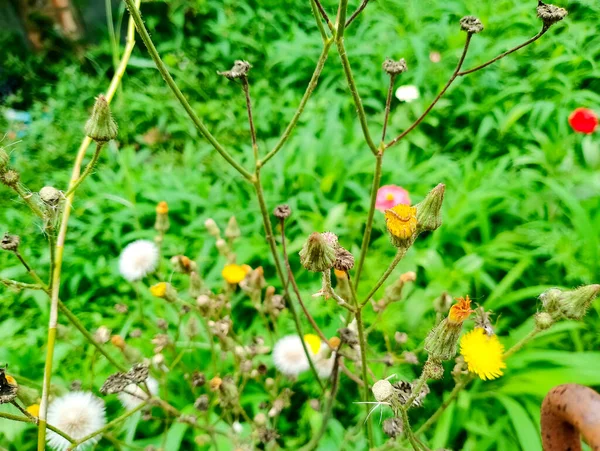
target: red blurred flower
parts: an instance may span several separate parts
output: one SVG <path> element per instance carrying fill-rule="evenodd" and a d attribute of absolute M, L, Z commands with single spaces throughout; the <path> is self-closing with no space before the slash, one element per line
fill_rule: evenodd
<path fill-rule="evenodd" d="M 598 118 L 594 111 L 586 108 L 578 108 L 573 111 L 569 117 L 569 123 L 573 130 L 577 132 L 586 134 L 590 134 L 594 132 L 598 125 Z"/>
<path fill-rule="evenodd" d="M 397 205 L 401 204 L 410 205 L 410 199 L 408 191 L 401 187 L 394 185 L 386 185 L 379 188 L 376 199 L 376 209 L 383 211 L 390 209 Z"/>

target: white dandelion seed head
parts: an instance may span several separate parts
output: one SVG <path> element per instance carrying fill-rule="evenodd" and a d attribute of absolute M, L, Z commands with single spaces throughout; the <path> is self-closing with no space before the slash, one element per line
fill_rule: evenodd
<path fill-rule="evenodd" d="M 119 393 L 118 397 L 123 406 L 128 410 L 131 410 L 139 406 L 139 404 L 148 398 L 148 394 L 141 388 L 137 385 L 132 383 L 126 386 L 123 392 Z M 151 395 L 156 396 L 158 393 L 158 381 L 149 375 L 145 382 Z"/>
<path fill-rule="evenodd" d="M 47 422 L 51 425 L 64 432 L 75 440 L 81 439 L 103 427 L 106 423 L 105 410 L 105 406 L 103 401 L 89 392 L 76 391 L 67 394 L 52 401 L 48 407 Z M 63 437 L 51 430 L 47 430 L 47 442 L 49 447 L 57 451 L 65 451 L 70 447 L 71 443 Z M 83 450 L 95 444 L 100 440 L 101 433 L 78 446 L 75 450 Z"/>
<path fill-rule="evenodd" d="M 309 362 L 304 352 L 301 338 L 296 335 L 290 335 L 282 338 L 276 343 L 273 349 L 273 360 L 276 367 L 280 372 L 288 376 L 296 376 L 310 368 Z"/>
<path fill-rule="evenodd" d="M 420 94 L 418 88 L 414 85 L 403 85 L 398 87 L 395 93 L 396 98 L 401 101 L 409 103 L 419 98 Z"/>
<path fill-rule="evenodd" d="M 123 250 L 119 259 L 119 270 L 122 276 L 127 280 L 131 282 L 139 280 L 155 270 L 158 262 L 159 254 L 157 246 L 152 242 L 148 240 L 137 240 L 127 245 Z"/>

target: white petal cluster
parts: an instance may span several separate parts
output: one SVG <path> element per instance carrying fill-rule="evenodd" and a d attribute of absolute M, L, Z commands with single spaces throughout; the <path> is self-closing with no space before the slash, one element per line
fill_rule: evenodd
<path fill-rule="evenodd" d="M 124 391 L 117 395 L 122 404 L 127 410 L 131 410 L 139 406 L 139 404 L 148 398 L 148 394 L 141 388 L 137 385 L 132 383 L 125 387 Z M 158 381 L 150 376 L 145 381 L 150 394 L 154 396 L 158 394 Z"/>
<path fill-rule="evenodd" d="M 157 266 L 159 255 L 159 251 L 157 247 L 153 242 L 146 240 L 138 240 L 127 245 L 123 250 L 119 259 L 119 270 L 122 276 L 127 280 L 131 282 L 139 280 L 155 270 Z"/>
<path fill-rule="evenodd" d="M 398 87 L 395 93 L 396 98 L 401 101 L 408 103 L 418 99 L 421 96 L 417 87 L 413 85 L 403 85 Z"/>
<path fill-rule="evenodd" d="M 105 406 L 103 401 L 89 392 L 72 392 L 50 402 L 48 410 L 47 423 L 64 432 L 74 439 L 79 440 L 100 429 L 106 424 L 105 410 Z M 57 451 L 65 451 L 71 446 L 70 442 L 60 435 L 50 430 L 47 430 L 47 442 L 49 447 Z M 78 450 L 83 450 L 97 443 L 100 439 L 100 434 L 86 441 L 76 448 Z"/>

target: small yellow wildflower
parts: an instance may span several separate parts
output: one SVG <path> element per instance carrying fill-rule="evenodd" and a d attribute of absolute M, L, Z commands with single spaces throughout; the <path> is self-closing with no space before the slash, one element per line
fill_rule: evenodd
<path fill-rule="evenodd" d="M 341 343 L 341 339 L 339 337 L 335 336 L 329 339 L 329 343 L 334 349 L 338 349 Z"/>
<path fill-rule="evenodd" d="M 416 207 L 412 207 L 408 205 L 400 204 L 392 208 L 385 211 L 386 226 L 391 234 L 396 237 L 402 239 L 408 239 L 415 233 L 417 226 L 417 220 L 416 215 L 417 211 Z"/>
<path fill-rule="evenodd" d="M 167 214 L 169 210 L 168 205 L 166 201 L 162 201 L 158 203 L 156 209 L 156 213 L 160 215 L 165 215 Z"/>
<path fill-rule="evenodd" d="M 334 269 L 335 276 L 339 279 L 347 279 L 347 275 L 346 271 L 342 271 L 337 269 Z"/>
<path fill-rule="evenodd" d="M 312 334 L 305 334 L 304 336 L 304 340 L 308 347 L 312 352 L 313 354 L 317 354 L 319 351 L 321 346 L 321 342 L 320 338 L 316 335 Z"/>
<path fill-rule="evenodd" d="M 126 345 L 124 339 L 119 335 L 113 335 L 110 340 L 112 344 L 122 350 L 124 350 Z"/>
<path fill-rule="evenodd" d="M 464 359 L 468 366 L 469 371 L 476 374 L 483 380 L 489 380 L 497 378 L 504 374 L 502 370 L 507 367 L 503 360 L 504 347 L 499 341 L 496 335 L 488 336 L 482 328 L 475 328 L 474 330 L 464 335 L 460 342 L 460 351 Z"/>
<path fill-rule="evenodd" d="M 448 316 L 448 321 L 455 324 L 459 323 L 463 323 L 470 315 L 474 311 L 470 308 L 471 300 L 467 294 L 465 298 L 460 297 L 456 299 L 457 303 L 453 305 L 450 309 Z"/>
<path fill-rule="evenodd" d="M 153 296 L 161 298 L 164 298 L 166 294 L 167 290 L 167 283 L 163 282 L 160 282 L 150 287 L 150 291 Z"/>
<path fill-rule="evenodd" d="M 34 404 L 26 408 L 26 411 L 30 414 L 35 417 L 37 417 L 39 416 L 40 406 L 39 404 Z"/>
<path fill-rule="evenodd" d="M 226 282 L 230 284 L 237 284 L 242 281 L 246 277 L 248 270 L 243 266 L 235 264 L 229 264 L 224 267 L 222 271 L 222 275 Z"/>

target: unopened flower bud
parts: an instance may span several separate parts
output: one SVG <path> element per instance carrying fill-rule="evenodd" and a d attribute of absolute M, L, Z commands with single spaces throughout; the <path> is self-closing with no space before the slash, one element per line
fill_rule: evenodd
<path fill-rule="evenodd" d="M 236 219 L 235 216 L 231 216 L 230 220 L 229 218 L 228 224 L 225 230 L 225 237 L 231 240 L 235 240 L 241 236 L 241 231 L 238 224 Z"/>
<path fill-rule="evenodd" d="M 17 235 L 10 235 L 9 233 L 5 233 L 0 243 L 0 248 L 7 251 L 16 252 L 18 249 L 20 242 L 20 237 Z"/>
<path fill-rule="evenodd" d="M 291 210 L 288 204 L 281 204 L 276 207 L 273 212 L 274 216 L 279 219 L 285 219 L 291 215 Z"/>
<path fill-rule="evenodd" d="M 85 125 L 85 134 L 97 142 L 106 142 L 116 138 L 118 129 L 117 125 L 112 116 L 108 102 L 104 95 L 99 95 L 97 98 L 92 111 L 92 115 Z"/>
<path fill-rule="evenodd" d="M 397 417 L 393 417 L 395 418 L 390 418 L 386 419 L 383 423 L 383 432 L 390 438 L 396 438 L 402 435 L 403 431 L 403 424 L 402 419 Z"/>
<path fill-rule="evenodd" d="M 546 4 L 538 0 L 537 15 L 543 22 L 546 29 L 555 23 L 560 21 L 565 18 L 568 13 L 566 9 L 550 4 Z"/>
<path fill-rule="evenodd" d="M 408 340 L 408 335 L 405 333 L 401 333 L 403 332 L 396 331 L 394 335 L 394 340 L 395 338 L 396 343 L 401 344 L 405 344 Z"/>
<path fill-rule="evenodd" d="M 534 317 L 536 328 L 539 330 L 545 330 L 549 328 L 553 325 L 554 321 L 552 315 L 546 312 L 538 312 Z"/>
<path fill-rule="evenodd" d="M 559 301 L 560 311 L 567 319 L 581 320 L 585 315 L 587 310 L 600 291 L 600 284 L 594 284 L 585 286 L 572 290 L 562 292 Z"/>
<path fill-rule="evenodd" d="M 262 413 L 257 413 L 254 418 L 254 423 L 258 426 L 265 426 L 267 422 L 267 417 L 264 413 L 260 412 Z"/>
<path fill-rule="evenodd" d="M 549 313 L 553 313 L 557 312 L 560 308 L 560 300 L 562 293 L 561 289 L 555 288 L 551 288 L 540 294 L 539 298 L 545 311 Z"/>
<path fill-rule="evenodd" d="M 440 227 L 442 223 L 441 209 L 444 197 L 445 188 L 445 184 L 438 184 L 434 189 L 429 192 L 423 201 L 416 205 L 417 213 L 416 213 L 419 233 L 423 231 L 433 231 Z"/>
<path fill-rule="evenodd" d="M 167 232 L 170 226 L 170 223 L 168 215 L 169 208 L 167 202 L 162 201 L 157 204 L 156 211 L 156 218 L 154 227 L 159 233 L 163 233 Z"/>
<path fill-rule="evenodd" d="M 395 61 L 387 57 L 382 66 L 385 72 L 389 74 L 390 76 L 394 76 L 402 73 L 407 71 L 407 65 L 404 57 L 397 61 Z"/>
<path fill-rule="evenodd" d="M 466 16 L 460 19 L 460 26 L 462 30 L 470 34 L 476 34 L 481 32 L 484 28 L 483 24 L 477 17 L 473 16 Z"/>
<path fill-rule="evenodd" d="M 229 71 L 216 72 L 220 75 L 224 76 L 229 79 L 232 80 L 240 78 L 246 77 L 248 73 L 252 66 L 249 62 L 242 60 L 236 60 L 233 67 Z"/>
<path fill-rule="evenodd" d="M 443 366 L 440 361 L 429 358 L 426 362 L 424 366 L 423 372 L 426 378 L 436 380 L 443 378 L 444 370 Z"/>
<path fill-rule="evenodd" d="M 433 305 L 434 309 L 437 313 L 446 314 L 449 310 L 452 305 L 453 301 L 452 297 L 446 292 L 443 292 L 439 297 L 434 300 Z"/>
<path fill-rule="evenodd" d="M 207 230 L 210 235 L 216 238 L 220 238 L 220 231 L 215 221 L 211 218 L 210 218 L 206 220 L 204 224 Z"/>
<path fill-rule="evenodd" d="M 335 256 L 336 256 L 334 264 L 334 269 L 341 271 L 347 271 L 351 270 L 354 266 L 354 256 L 347 250 L 340 246 L 335 250 Z"/>
<path fill-rule="evenodd" d="M 111 331 L 105 326 L 100 326 L 96 331 L 94 335 L 94 340 L 96 343 L 103 344 L 107 343 L 110 339 L 111 335 L 110 337 Z"/>
<path fill-rule="evenodd" d="M 0 181 L 4 184 L 9 187 L 15 187 L 19 184 L 20 176 L 18 172 L 14 170 L 10 169 L 0 175 Z"/>
<path fill-rule="evenodd" d="M 39 197 L 46 205 L 51 206 L 56 206 L 60 202 L 61 198 L 61 194 L 59 190 L 51 186 L 44 186 L 39 192 Z"/>
<path fill-rule="evenodd" d="M 425 340 L 425 349 L 428 353 L 431 360 L 438 361 L 449 360 L 455 356 L 458 341 L 463 323 L 471 314 L 469 295 L 464 298 L 459 298 L 457 303 L 451 307 L 448 317 L 441 321 L 429 334 Z"/>
<path fill-rule="evenodd" d="M 226 256 L 228 255 L 230 251 L 229 247 L 227 243 L 224 239 L 218 238 L 215 244 L 215 245 L 220 255 Z"/>
<path fill-rule="evenodd" d="M 325 234 L 314 232 L 308 238 L 299 254 L 301 263 L 305 269 L 315 272 L 321 272 L 329 270 L 333 267 L 336 257 L 336 250 L 337 238 L 335 241 L 330 237 L 331 233 Z"/>

